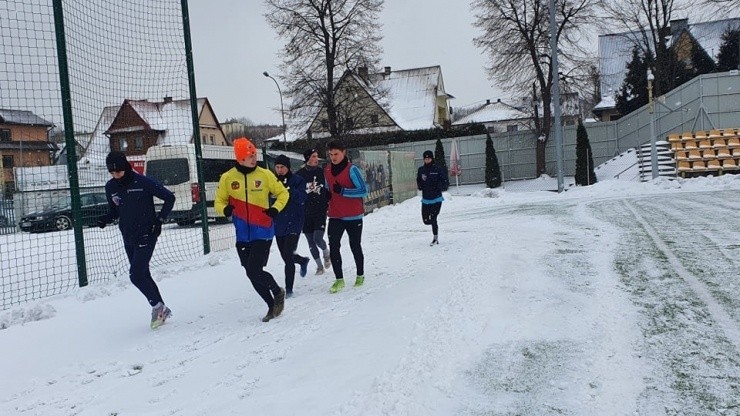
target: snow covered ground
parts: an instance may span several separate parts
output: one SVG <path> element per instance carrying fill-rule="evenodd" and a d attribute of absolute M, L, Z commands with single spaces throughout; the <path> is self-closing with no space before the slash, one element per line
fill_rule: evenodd
<path fill-rule="evenodd" d="M 522 193 L 468 186 L 450 189 L 440 215 L 440 246 L 428 247 L 432 232 L 420 222 L 419 197 L 366 216 L 363 238 L 367 277 L 363 288 L 348 287 L 337 295 L 327 293 L 334 275 L 297 277 L 296 296 L 287 300 L 284 315 L 266 324 L 259 321 L 267 310 L 250 285 L 233 249 L 214 253 L 194 261 L 157 268 L 154 273 L 174 318 L 156 332 L 148 328 L 149 306 L 126 279 L 91 286 L 2 312 L 0 321 L 8 328 L 0 331 L 0 415 L 470 415 L 739 415 L 740 403 L 740 175 L 644 183 L 609 181 L 559 194 L 552 192 Z M 282 282 L 282 262 L 274 250 L 267 268 Z M 345 274 L 352 277 L 355 269 L 344 239 Z"/>

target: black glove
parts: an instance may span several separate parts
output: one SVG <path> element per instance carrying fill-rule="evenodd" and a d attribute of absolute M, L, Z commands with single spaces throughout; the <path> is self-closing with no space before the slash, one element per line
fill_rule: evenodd
<path fill-rule="evenodd" d="M 335 181 L 335 183 L 332 188 L 334 192 L 341 195 L 342 193 L 343 187 L 337 183 Z"/>
<path fill-rule="evenodd" d="M 152 227 L 150 232 L 150 236 L 155 238 L 159 237 L 162 231 L 162 222 L 157 218 L 154 223 Z"/>
<path fill-rule="evenodd" d="M 96 224 L 99 228 L 104 229 L 108 223 L 107 220 L 106 216 L 102 216 L 100 217 L 99 217 L 96 223 Z"/>
<path fill-rule="evenodd" d="M 223 212 L 225 217 L 227 218 L 231 217 L 234 209 L 234 207 L 230 205 L 228 205 L 224 207 Z"/>
<path fill-rule="evenodd" d="M 274 218 L 278 215 L 279 211 L 275 208 L 273 207 L 271 207 L 263 211 L 264 213 L 272 218 Z"/>

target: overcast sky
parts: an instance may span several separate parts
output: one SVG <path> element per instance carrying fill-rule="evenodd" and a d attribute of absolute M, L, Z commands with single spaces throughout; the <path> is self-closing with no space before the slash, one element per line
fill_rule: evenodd
<path fill-rule="evenodd" d="M 256 123 L 280 124 L 280 99 L 274 83 L 262 75 L 263 70 L 277 76 L 279 60 L 277 53 L 283 45 L 264 19 L 265 6 L 263 0 L 189 0 L 197 92 L 199 96 L 209 98 L 220 121 L 235 117 L 245 117 Z M 485 59 L 471 41 L 478 34 L 472 25 L 473 17 L 468 1 L 458 0 L 387 0 L 381 16 L 384 51 L 380 65 L 400 69 L 440 65 L 446 90 L 456 98 L 450 103 L 456 107 L 497 98 L 506 98 L 503 93 L 492 86 L 484 71 Z"/>

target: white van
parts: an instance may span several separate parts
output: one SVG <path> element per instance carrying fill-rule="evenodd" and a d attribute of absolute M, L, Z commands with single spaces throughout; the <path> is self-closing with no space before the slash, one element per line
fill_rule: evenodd
<path fill-rule="evenodd" d="M 145 175 L 155 179 L 176 195 L 175 205 L 168 218 L 180 225 L 190 225 L 200 218 L 199 206 L 200 200 L 200 191 L 197 175 L 195 148 L 193 144 L 173 145 L 153 146 L 148 149 L 146 156 Z M 221 175 L 235 165 L 233 146 L 201 145 L 207 214 L 209 220 L 217 217 L 214 208 L 215 192 Z M 258 163 L 262 165 L 262 154 L 258 150 Z"/>

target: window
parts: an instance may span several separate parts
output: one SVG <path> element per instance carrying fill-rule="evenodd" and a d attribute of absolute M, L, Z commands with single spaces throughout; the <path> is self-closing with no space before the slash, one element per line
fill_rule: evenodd
<path fill-rule="evenodd" d="M 326 129 L 327 127 L 328 129 L 328 120 L 326 119 L 322 119 L 321 122 L 321 127 Z"/>
<path fill-rule="evenodd" d="M 125 138 L 119 138 L 118 142 L 119 146 L 119 150 L 125 152 L 128 146 L 127 142 Z"/>
<path fill-rule="evenodd" d="M 214 139 L 215 139 L 214 135 L 210 135 L 210 144 L 214 144 Z"/>
<path fill-rule="evenodd" d="M 11 135 L 11 131 L 8 129 L 0 129 L 0 142 L 9 142 L 12 140 Z"/>
<path fill-rule="evenodd" d="M 354 128 L 354 121 L 352 117 L 347 117 L 346 122 L 346 130 L 350 130 Z"/>
<path fill-rule="evenodd" d="M 143 138 L 140 136 L 139 136 L 135 138 L 135 150 L 139 151 L 143 149 Z"/>
<path fill-rule="evenodd" d="M 190 180 L 189 173 L 188 160 L 185 158 L 177 158 L 175 159 L 168 159 L 152 160 L 147 162 L 146 171 L 147 176 L 152 178 L 158 181 L 164 185 L 176 185 L 184 183 Z"/>
<path fill-rule="evenodd" d="M 379 116 L 376 114 L 371 114 L 370 116 L 370 120 L 372 125 L 378 125 L 379 121 Z"/>
<path fill-rule="evenodd" d="M 2 158 L 2 164 L 3 168 L 13 168 L 14 166 L 14 157 L 9 155 L 4 155 Z"/>
<path fill-rule="evenodd" d="M 507 125 L 506 130 L 508 132 L 514 132 L 518 131 L 518 126 L 516 125 Z"/>

